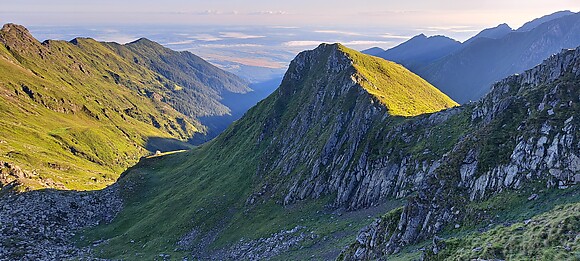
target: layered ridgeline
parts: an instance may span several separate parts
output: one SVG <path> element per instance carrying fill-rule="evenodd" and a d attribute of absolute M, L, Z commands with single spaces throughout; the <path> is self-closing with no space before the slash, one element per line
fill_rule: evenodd
<path fill-rule="evenodd" d="M 461 103 L 477 100 L 488 92 L 491 84 L 511 74 L 519 73 L 538 64 L 543 60 L 565 48 L 574 48 L 580 45 L 580 14 L 575 13 L 545 22 L 526 32 L 514 31 L 499 39 L 485 38 L 479 38 L 467 44 L 464 48 L 428 65 L 415 72 Z"/>
<path fill-rule="evenodd" d="M 580 14 L 567 11 L 562 11 L 530 21 L 517 30 L 512 30 L 507 24 L 501 24 L 496 27 L 486 29 L 464 42 L 460 43 L 443 36 L 435 36 L 427 37 L 421 34 L 397 46 L 383 52 L 374 52 L 373 55 L 402 64 L 437 87 L 456 101 L 463 104 L 472 101 L 476 101 L 485 95 L 493 83 L 515 73 L 519 73 L 540 63 L 545 59 L 565 48 L 574 48 L 580 44 Z"/>
<path fill-rule="evenodd" d="M 228 108 L 218 102 L 223 92 L 245 92 L 249 90 L 244 81 L 211 65 L 192 54 L 185 52 L 175 52 L 144 39 L 124 45 L 97 42 L 91 39 L 77 38 L 69 42 L 48 40 L 42 43 L 33 38 L 24 27 L 7 23 L 0 32 L 0 143 L 1 187 L 11 183 L 22 188 L 50 187 L 72 189 L 89 189 L 102 188 L 114 181 L 123 170 L 132 165 L 142 156 L 158 149 L 187 147 L 176 140 L 186 140 L 206 129 L 195 119 L 200 116 L 224 114 L 230 112 Z"/>
<path fill-rule="evenodd" d="M 5 208 L 0 209 L 0 254 L 7 259 L 58 259 L 88 256 L 115 259 L 187 259 L 250 260 L 270 258 L 283 260 L 326 259 L 421 258 L 420 247 L 426 250 L 425 257 L 437 259 L 454 258 L 504 259 L 524 255 L 539 258 L 572 259 L 578 250 L 578 213 L 580 170 L 578 130 L 580 50 L 568 50 L 526 73 L 503 80 L 479 103 L 444 110 L 455 105 L 447 97 L 399 65 L 358 53 L 339 45 L 322 45 L 314 50 L 301 53 L 292 62 L 279 89 L 252 109 L 216 139 L 191 151 L 143 160 L 124 174 L 115 185 L 103 191 L 92 193 L 33 192 L 0 198 Z M 85 229 L 76 246 L 71 244 L 80 227 Z M 415 106 L 402 106 L 401 99 Z M 70 204 L 78 200 L 92 204 Z"/>
<path fill-rule="evenodd" d="M 433 62 L 461 48 L 462 44 L 455 40 L 441 35 L 427 37 L 425 34 L 419 34 L 401 44 L 382 52 L 372 48 L 362 52 L 364 53 L 380 57 L 387 60 L 396 62 L 401 64 L 410 70 L 414 71 L 425 65 Z"/>
<path fill-rule="evenodd" d="M 368 174 L 365 166 L 372 163 L 378 153 L 392 153 L 396 158 L 404 151 L 424 151 L 418 147 L 397 148 L 398 141 L 381 145 L 377 142 L 385 137 L 379 134 L 393 131 L 414 116 L 455 107 L 456 103 L 426 82 L 399 65 L 359 53 L 338 44 L 323 44 L 314 50 L 301 53 L 292 62 L 278 90 L 249 111 L 216 139 L 207 144 L 188 152 L 142 161 L 123 175 L 119 182 L 123 188 L 128 186 L 132 189 L 124 192 L 125 207 L 113 223 L 88 233 L 86 241 L 105 240 L 99 248 L 105 258 L 131 258 L 138 252 L 143 258 L 156 257 L 161 253 L 188 256 L 242 259 L 274 256 L 302 245 L 320 244 L 320 255 L 338 256 L 337 240 L 347 245 L 346 237 L 338 236 L 344 232 L 352 237 L 368 219 L 346 214 L 338 220 L 336 215 L 324 210 L 324 205 L 354 210 L 369 206 L 396 195 L 405 195 L 409 182 L 404 179 L 378 188 L 369 183 L 358 180 L 357 176 Z M 448 116 L 435 119 L 422 117 L 423 121 L 407 128 L 423 128 Z M 401 203 L 393 202 L 388 209 Z M 127 245 L 132 240 L 136 243 Z"/>

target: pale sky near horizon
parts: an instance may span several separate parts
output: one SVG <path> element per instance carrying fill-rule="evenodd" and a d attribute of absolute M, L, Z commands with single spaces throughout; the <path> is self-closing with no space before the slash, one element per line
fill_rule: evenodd
<path fill-rule="evenodd" d="M 114 24 L 133 25 L 148 24 L 171 25 L 175 24 L 190 25 L 254 25 L 303 26 L 312 25 L 346 27 L 379 27 L 383 26 L 432 27 L 448 28 L 460 30 L 462 26 L 490 27 L 506 21 L 514 29 L 534 18 L 560 10 L 580 11 L 580 0 L 529 0 L 525 1 L 503 0 L 483 0 L 477 1 L 455 0 L 408 0 L 404 1 L 378 0 L 295 0 L 287 1 L 265 0 L 207 0 L 203 1 L 191 0 L 142 0 L 138 1 L 106 0 L 97 1 L 77 0 L 20 0 L 3 2 L 0 12 L 0 23 L 13 22 L 28 26 L 51 25 L 109 25 Z"/>

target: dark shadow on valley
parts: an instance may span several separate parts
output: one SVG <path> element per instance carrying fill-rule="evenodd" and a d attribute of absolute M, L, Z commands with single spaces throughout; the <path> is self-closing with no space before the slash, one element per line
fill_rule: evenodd
<path fill-rule="evenodd" d="M 243 116 L 249 109 L 268 96 L 276 90 L 282 81 L 282 77 L 272 79 L 258 83 L 254 83 L 249 86 L 253 91 L 245 94 L 233 93 L 227 93 L 223 95 L 223 98 L 220 102 L 232 110 L 230 115 L 203 117 L 198 118 L 202 124 L 208 128 L 206 135 L 196 135 L 187 142 L 194 145 L 199 145 L 211 140 L 216 137 L 226 129 L 229 125 Z"/>
<path fill-rule="evenodd" d="M 187 150 L 211 140 L 216 137 L 226 129 L 231 124 L 242 117 L 249 109 L 268 96 L 276 90 L 282 81 L 282 76 L 259 83 L 254 83 L 249 86 L 253 91 L 245 94 L 233 93 L 227 93 L 223 95 L 221 103 L 231 109 L 231 114 L 219 116 L 201 117 L 198 119 L 203 125 L 207 127 L 207 134 L 197 134 L 192 138 L 186 142 L 174 138 L 154 137 L 149 137 L 146 144 L 145 148 L 149 151 L 153 153 L 157 151 L 164 152 L 182 150 Z"/>
<path fill-rule="evenodd" d="M 186 142 L 178 140 L 173 138 L 155 137 L 149 137 L 146 144 L 145 148 L 149 151 L 155 153 L 153 152 L 159 151 L 164 152 L 171 151 L 184 150 L 188 150 L 194 147 L 194 146 Z"/>

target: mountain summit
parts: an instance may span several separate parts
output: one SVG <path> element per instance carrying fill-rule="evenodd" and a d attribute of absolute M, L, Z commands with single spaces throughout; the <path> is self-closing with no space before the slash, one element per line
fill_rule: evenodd
<path fill-rule="evenodd" d="M 428 37 L 424 34 L 420 34 L 399 45 L 389 49 L 381 53 L 374 55 L 382 58 L 399 63 L 412 71 L 414 71 L 424 64 L 430 63 L 455 51 L 461 47 L 461 43 L 453 39 L 443 36 L 437 35 Z"/>
<path fill-rule="evenodd" d="M 510 26 L 505 23 L 504 23 L 492 28 L 488 28 L 483 30 L 476 35 L 465 41 L 463 44 L 466 45 L 471 43 L 477 39 L 482 38 L 499 39 L 505 36 L 513 31 L 513 30 Z"/>
<path fill-rule="evenodd" d="M 398 64 L 362 54 L 338 44 L 323 44 L 314 50 L 302 52 L 292 61 L 278 90 L 259 103 L 214 140 L 188 152 L 164 157 L 157 160 L 145 160 L 123 175 L 119 182 L 126 184 L 137 184 L 124 200 L 128 207 L 121 214 L 119 220 L 136 218 L 140 221 L 129 224 L 113 223 L 105 236 L 111 238 L 109 246 L 119 245 L 123 233 L 132 238 L 139 238 L 139 246 L 151 240 L 174 241 L 178 237 L 185 236 L 179 247 L 221 259 L 249 259 L 248 253 L 226 249 L 227 257 L 220 256 L 213 251 L 225 242 L 239 241 L 240 236 L 253 238 L 267 236 L 277 231 L 280 224 L 286 227 L 306 216 L 299 208 L 287 214 L 285 207 L 310 199 L 324 198 L 336 206 L 351 209 L 359 209 L 372 204 L 373 200 L 385 198 L 396 190 L 373 193 L 367 191 L 369 184 L 352 180 L 354 172 L 359 172 L 368 162 L 369 151 L 376 147 L 375 138 L 379 134 L 409 119 L 428 116 L 410 116 L 434 112 L 455 106 L 454 102 L 436 89 Z M 166 225 L 160 226 L 158 217 L 165 216 L 169 208 L 176 215 Z M 125 250 L 115 247 L 108 249 L 112 256 L 121 257 L 128 246 L 124 245 Z M 152 244 L 148 252 L 161 251 L 158 244 Z M 151 227 L 148 232 L 143 233 L 142 227 Z M 349 230 L 352 236 L 356 231 L 354 227 Z M 175 202 L 181 202 L 179 208 L 174 207 Z M 403 182 L 392 186 L 406 186 Z M 267 253 L 257 257 L 267 258 Z"/>
<path fill-rule="evenodd" d="M 547 15 L 541 17 L 533 20 L 526 23 L 516 30 L 516 31 L 521 32 L 525 32 L 530 31 L 542 24 L 562 17 L 575 14 L 575 13 L 568 10 L 564 10 L 566 11 L 560 11 Z"/>
<path fill-rule="evenodd" d="M 359 53 L 340 44 L 336 44 L 331 46 L 336 49 L 350 59 L 356 72 L 353 76 L 360 85 L 370 94 L 377 98 L 380 102 L 386 106 L 391 115 L 400 116 L 414 116 L 426 113 L 430 113 L 453 107 L 458 105 L 443 93 L 428 83 L 405 68 L 395 63 Z"/>

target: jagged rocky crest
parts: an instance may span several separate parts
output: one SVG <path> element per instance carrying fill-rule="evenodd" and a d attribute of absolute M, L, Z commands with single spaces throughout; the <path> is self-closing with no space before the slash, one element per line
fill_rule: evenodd
<path fill-rule="evenodd" d="M 538 66 L 522 74 L 509 77 L 495 84 L 489 94 L 479 102 L 465 107 L 461 113 L 470 117 L 470 131 L 440 159 L 436 161 L 438 166 L 417 185 L 417 196 L 411 197 L 400 213 L 376 221 L 361 231 L 356 242 L 343 251 L 340 258 L 345 260 L 372 259 L 397 252 L 406 245 L 430 238 L 448 225 L 460 223 L 471 210 L 467 207 L 470 201 L 481 200 L 510 189 L 519 189 L 541 181 L 546 188 L 562 189 L 577 185 L 580 181 L 580 142 L 578 138 L 578 116 L 580 97 L 580 49 L 564 51 L 551 57 Z"/>
<path fill-rule="evenodd" d="M 376 93 L 392 85 L 378 85 L 370 81 L 369 74 L 388 75 L 397 85 L 420 92 L 406 79 L 418 77 L 393 63 L 378 64 L 379 71 L 364 72 L 356 66 L 368 65 L 376 60 L 358 57 L 343 46 L 323 44 L 314 50 L 301 53 L 291 64 L 279 89 L 252 109 L 215 140 L 188 153 L 142 161 L 120 179 L 121 184 L 130 184 L 118 189 L 130 210 L 120 212 L 121 220 L 139 220 L 139 224 L 117 223 L 108 232 L 109 241 L 102 242 L 105 247 L 135 239 L 137 243 L 126 247 L 131 250 L 142 251 L 141 244 L 167 239 L 167 245 L 151 244 L 152 248 L 164 251 L 171 246 L 201 258 L 236 259 L 268 258 L 320 237 L 297 224 L 295 230 L 277 230 L 271 237 L 231 242 L 212 255 L 211 246 L 223 231 L 240 225 L 234 218 L 254 218 L 251 210 L 273 211 L 272 202 L 290 207 L 306 201 L 326 197 L 331 198 L 329 209 L 354 211 L 381 204 L 390 199 L 408 198 L 406 205 L 391 211 L 362 230 L 354 243 L 343 250 L 339 258 L 347 260 L 380 258 L 399 251 L 405 246 L 429 239 L 450 225 L 461 223 L 471 211 L 468 203 L 484 199 L 507 190 L 518 189 L 536 181 L 551 189 L 575 186 L 579 181 L 578 105 L 580 101 L 580 49 L 566 51 L 549 59 L 541 65 L 520 75 L 510 77 L 496 84 L 491 92 L 480 102 L 459 107 L 439 105 L 442 111 L 407 117 L 392 115 L 388 98 Z M 171 227 L 161 227 L 159 218 L 165 218 L 171 210 Z M 169 236 L 157 226 L 179 232 Z M 415 100 L 423 101 L 420 96 L 413 96 Z M 424 90 L 433 86 L 421 85 Z M 442 94 L 439 100 L 449 99 Z M 388 74 L 396 69 L 399 74 Z M 73 227 L 79 229 L 88 225 Z"/>
<path fill-rule="evenodd" d="M 389 196 L 404 196 L 406 188 L 414 182 L 406 179 L 406 174 L 419 167 L 422 162 L 404 164 L 383 158 L 377 159 L 375 152 L 389 153 L 392 158 L 406 157 L 390 146 L 377 146 L 387 141 L 383 135 L 393 135 L 402 130 L 391 127 L 406 122 L 406 118 L 393 116 L 390 108 L 393 97 L 380 96 L 368 90 L 367 78 L 390 77 L 392 82 L 382 85 L 368 84 L 377 89 L 402 88 L 409 92 L 410 96 L 400 96 L 405 99 L 428 103 L 432 100 L 423 100 L 420 94 L 429 93 L 430 98 L 440 102 L 433 102 L 428 105 L 441 110 L 455 105 L 449 98 L 435 89 L 410 72 L 399 65 L 388 62 L 363 76 L 356 66 L 364 66 L 367 60 L 373 62 L 380 59 L 368 56 L 353 58 L 355 52 L 337 44 L 331 45 L 323 44 L 314 50 L 301 53 L 293 61 L 278 91 L 257 107 L 272 108 L 265 114 L 261 116 L 258 143 L 266 145 L 258 166 L 257 176 L 268 177 L 249 200 L 254 203 L 259 197 L 266 198 L 274 193 L 279 193 L 281 203 L 288 204 L 309 198 L 318 198 L 325 195 L 336 193 L 335 206 L 356 209 L 369 206 Z M 456 112 L 449 111 L 432 118 L 428 117 L 418 123 L 398 126 L 402 128 L 424 128 L 452 115 Z"/>

